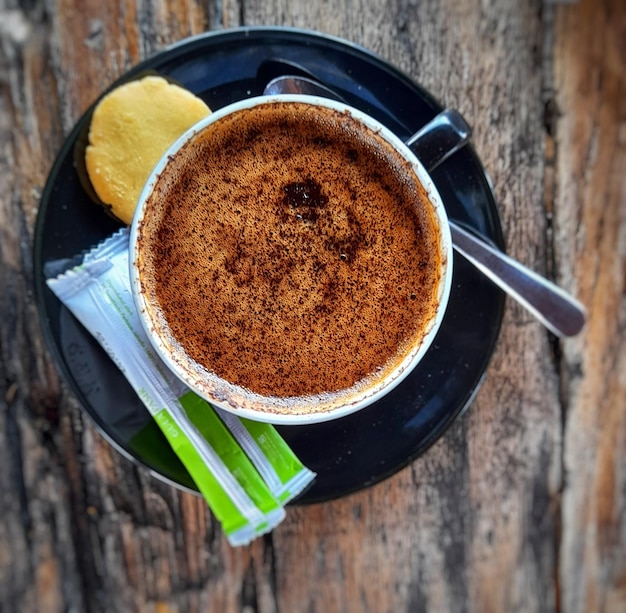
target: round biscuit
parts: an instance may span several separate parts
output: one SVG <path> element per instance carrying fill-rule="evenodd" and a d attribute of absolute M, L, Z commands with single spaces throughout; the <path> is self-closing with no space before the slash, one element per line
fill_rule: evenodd
<path fill-rule="evenodd" d="M 149 76 L 119 86 L 104 97 L 94 110 L 89 130 L 89 144 L 86 149 L 85 158 L 87 173 L 97 195 L 118 219 L 127 224 L 131 223 L 140 194 L 150 174 L 161 157 L 180 135 L 211 112 L 204 102 L 186 89 L 170 83 L 161 77 Z"/>

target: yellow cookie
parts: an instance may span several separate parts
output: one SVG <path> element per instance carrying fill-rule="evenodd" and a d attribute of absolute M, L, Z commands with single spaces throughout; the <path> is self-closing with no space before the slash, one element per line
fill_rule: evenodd
<path fill-rule="evenodd" d="M 95 191 L 104 204 L 110 206 L 112 214 L 127 225 L 131 223 L 139 196 L 152 170 L 171 144 L 190 127 L 211 113 L 208 106 L 200 99 L 187 90 L 169 83 L 161 77 L 150 76 L 121 85 L 105 96 L 94 109 L 89 131 L 89 144 L 86 149 L 85 158 L 87 173 Z"/>

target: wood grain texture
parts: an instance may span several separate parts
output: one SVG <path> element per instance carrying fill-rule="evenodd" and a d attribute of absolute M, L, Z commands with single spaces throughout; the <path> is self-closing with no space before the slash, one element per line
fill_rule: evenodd
<path fill-rule="evenodd" d="M 564 452 L 563 527 L 560 574 L 564 611 L 626 611 L 626 378 L 626 7 L 620 3 L 586 1 L 577 6 L 558 7 L 555 32 L 555 86 L 558 115 L 556 126 L 555 245 L 560 281 L 579 293 L 589 312 L 589 322 L 583 335 L 564 344 L 562 367 L 563 395 L 566 408 Z"/>
<path fill-rule="evenodd" d="M 0 0 L 0 351 L 0 611 L 143 611 L 290 612 L 543 611 L 624 611 L 626 583 L 626 277 L 624 12 L 622 0 L 583 1 L 558 7 L 551 3 L 484 0 L 337 0 L 215 0 L 113 0 L 104 7 L 93 0 Z M 582 336 L 559 344 L 521 308 L 508 301 L 503 329 L 486 381 L 471 408 L 426 455 L 380 485 L 328 504 L 291 508 L 278 530 L 245 548 L 231 549 L 202 501 L 164 485 L 120 456 L 97 432 L 57 376 L 42 339 L 32 295 L 31 246 L 40 193 L 57 150 L 78 117 L 109 83 L 137 62 L 171 42 L 199 32 L 245 24 L 304 26 L 347 38 L 380 54 L 463 113 L 473 125 L 475 146 L 494 181 L 509 253 L 579 294 L 589 310 L 590 322 Z"/>

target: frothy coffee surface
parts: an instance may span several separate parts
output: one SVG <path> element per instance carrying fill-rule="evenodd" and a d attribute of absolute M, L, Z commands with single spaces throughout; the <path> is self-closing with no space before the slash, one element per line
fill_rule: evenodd
<path fill-rule="evenodd" d="M 331 394 L 355 386 L 372 384 L 399 363 L 424 334 L 424 324 L 437 308 L 440 258 L 436 221 L 423 188 L 405 161 L 385 141 L 346 114 L 297 102 L 267 104 L 236 112 L 201 131 L 175 155 L 159 178 L 139 230 L 141 287 L 148 300 L 158 303 L 173 336 L 191 358 L 219 377 L 259 395 L 284 398 Z"/>

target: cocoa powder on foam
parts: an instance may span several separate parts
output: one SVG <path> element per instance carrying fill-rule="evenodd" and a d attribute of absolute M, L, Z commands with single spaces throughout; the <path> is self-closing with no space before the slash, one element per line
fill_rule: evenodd
<path fill-rule="evenodd" d="M 423 336 L 425 323 L 437 308 L 440 259 L 436 222 L 425 192 L 407 163 L 372 131 L 366 130 L 346 113 L 294 103 L 277 103 L 240 111 L 201 131 L 175 155 L 157 181 L 141 227 L 142 260 L 142 290 L 158 302 L 172 334 L 192 359 L 219 377 L 259 395 L 284 398 L 322 395 L 376 381 L 394 367 Z"/>

